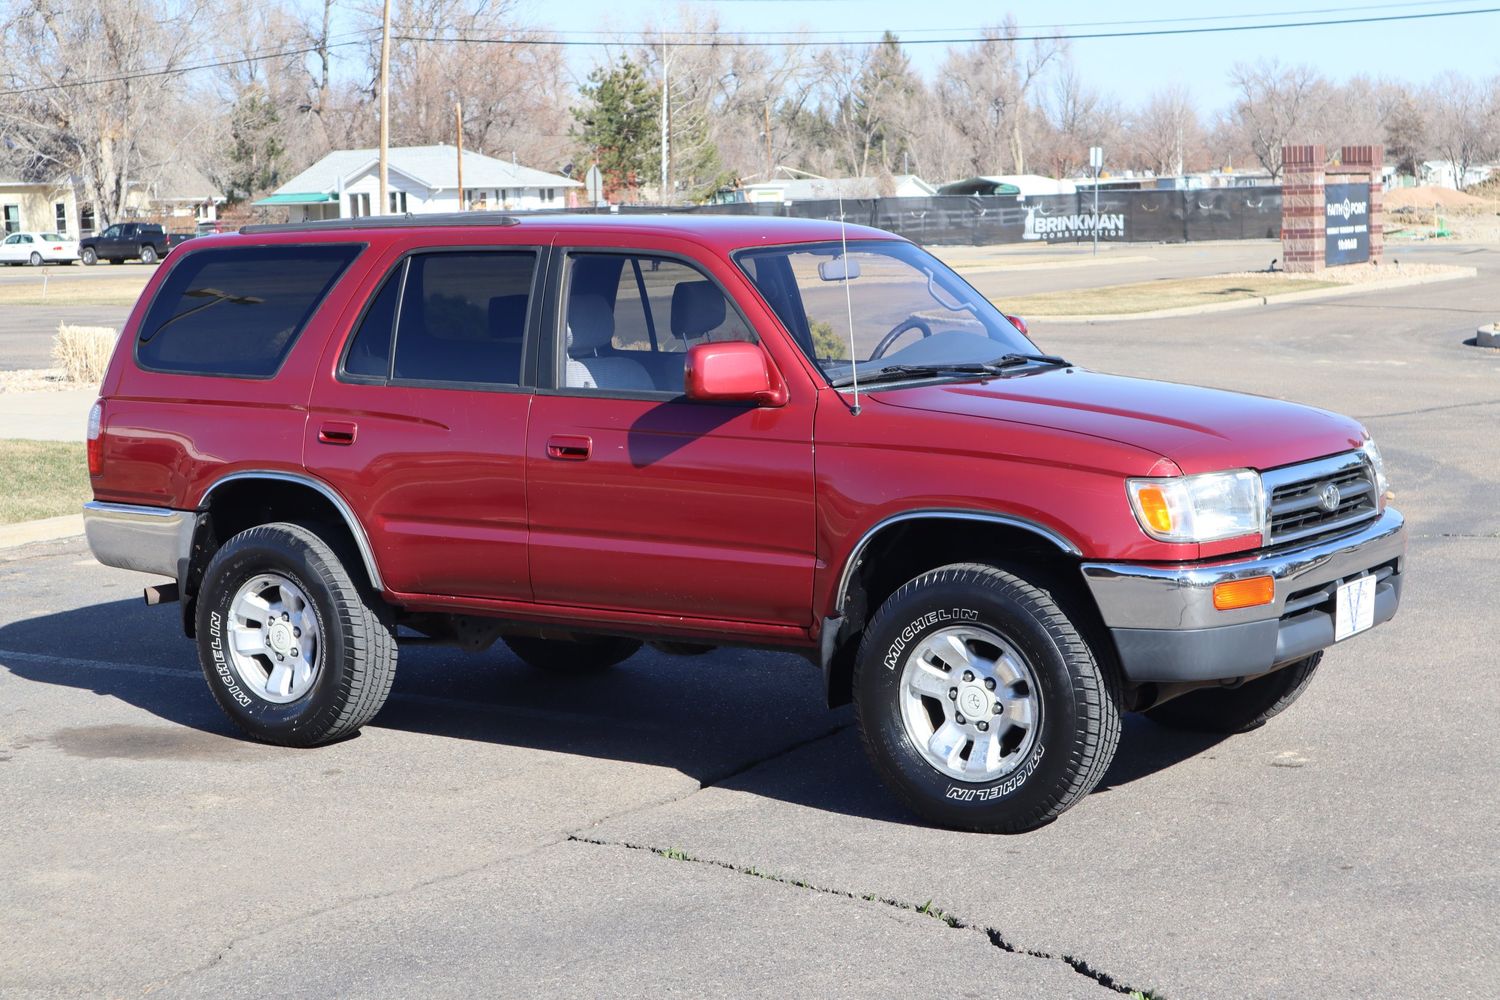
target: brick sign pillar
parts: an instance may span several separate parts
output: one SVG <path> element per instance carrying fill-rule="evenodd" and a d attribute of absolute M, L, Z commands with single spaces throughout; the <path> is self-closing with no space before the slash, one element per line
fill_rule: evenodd
<path fill-rule="evenodd" d="M 1381 260 L 1383 249 L 1383 185 L 1382 180 L 1383 148 L 1379 146 L 1342 146 L 1339 168 L 1335 168 L 1337 172 L 1344 175 L 1341 180 L 1369 184 L 1368 227 L 1369 259 L 1372 263 Z"/>
<path fill-rule="evenodd" d="M 1325 265 L 1325 147 L 1321 145 L 1283 146 L 1282 225 L 1281 232 L 1283 268 L 1289 272 L 1313 272 L 1322 270 Z"/>

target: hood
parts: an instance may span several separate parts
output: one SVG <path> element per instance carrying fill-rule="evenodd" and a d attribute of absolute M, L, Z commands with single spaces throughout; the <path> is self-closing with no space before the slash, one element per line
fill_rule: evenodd
<path fill-rule="evenodd" d="M 1332 412 L 1270 398 L 1179 384 L 1111 375 L 1074 368 L 1046 370 L 1020 377 L 878 390 L 867 397 L 893 406 L 1060 429 L 1126 444 L 1171 460 L 1186 474 L 1247 467 L 1264 470 L 1360 447 L 1363 435 L 1359 422 Z"/>

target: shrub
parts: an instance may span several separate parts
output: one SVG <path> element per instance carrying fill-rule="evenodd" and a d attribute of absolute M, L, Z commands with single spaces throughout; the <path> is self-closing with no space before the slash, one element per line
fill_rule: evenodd
<path fill-rule="evenodd" d="M 101 382 L 114 348 L 119 333 L 113 328 L 60 324 L 52 346 L 52 356 L 55 363 L 64 370 L 66 378 L 71 382 L 87 385 L 96 385 Z"/>

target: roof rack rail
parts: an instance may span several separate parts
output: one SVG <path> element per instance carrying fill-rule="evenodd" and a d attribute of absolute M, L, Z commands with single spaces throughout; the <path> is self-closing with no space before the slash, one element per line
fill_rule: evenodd
<path fill-rule="evenodd" d="M 409 213 L 398 216 L 368 216 L 346 219 L 337 219 L 275 224 L 255 224 L 242 227 L 239 231 L 245 234 L 261 234 L 291 232 L 307 232 L 462 225 L 467 226 L 516 226 L 521 221 L 512 215 L 494 212 L 459 212 L 416 215 Z"/>

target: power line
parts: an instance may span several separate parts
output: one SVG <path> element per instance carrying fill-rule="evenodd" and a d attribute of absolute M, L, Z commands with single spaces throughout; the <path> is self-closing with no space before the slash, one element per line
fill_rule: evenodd
<path fill-rule="evenodd" d="M 1138 31 L 1019 33 L 999 33 L 977 36 L 897 39 L 900 45 L 970 44 L 1141 38 L 1229 33 L 1249 31 L 1388 23 L 1500 13 L 1499 7 L 1348 18 L 1280 22 L 1260 24 L 1151 29 Z M 394 35 L 397 40 L 414 42 L 492 44 L 561 47 L 606 47 L 636 42 L 657 42 L 662 33 L 623 33 L 619 40 L 556 37 L 556 32 L 513 36 L 434 35 Z M 712 40 L 669 41 L 677 47 L 755 47 L 807 45 L 812 43 L 786 40 L 779 41 L 749 38 L 747 32 L 715 32 Z M 843 39 L 842 45 L 881 45 L 883 38 Z M 800 37 L 795 31 L 770 33 L 783 38 Z"/>
<path fill-rule="evenodd" d="M 901 45 L 947 45 L 1163 37 L 1236 32 L 1400 22 L 1500 13 L 1500 7 L 1360 17 L 1278 22 L 1262 24 L 1169 28 L 1134 31 L 1026 33 L 960 36 L 898 40 Z M 246 55 L 240 57 L 120 74 L 109 77 L 73 80 L 0 91 L 0 98 L 137 80 L 183 75 L 199 71 L 308 54 L 365 43 L 365 36 L 350 40 Z M 616 41 L 549 36 L 540 33 L 521 36 L 446 36 L 392 35 L 394 40 L 416 42 L 571 47 L 608 47 L 628 43 L 624 38 Z M 758 47 L 806 45 L 810 42 L 753 40 L 741 32 L 719 32 L 710 40 L 672 41 L 678 47 Z M 879 45 L 884 39 L 844 39 L 842 44 Z M 630 41 L 655 41 L 659 35 L 634 33 Z M 352 33 L 367 36 L 376 29 Z M 1344 9 L 1382 9 L 1374 7 Z"/>

